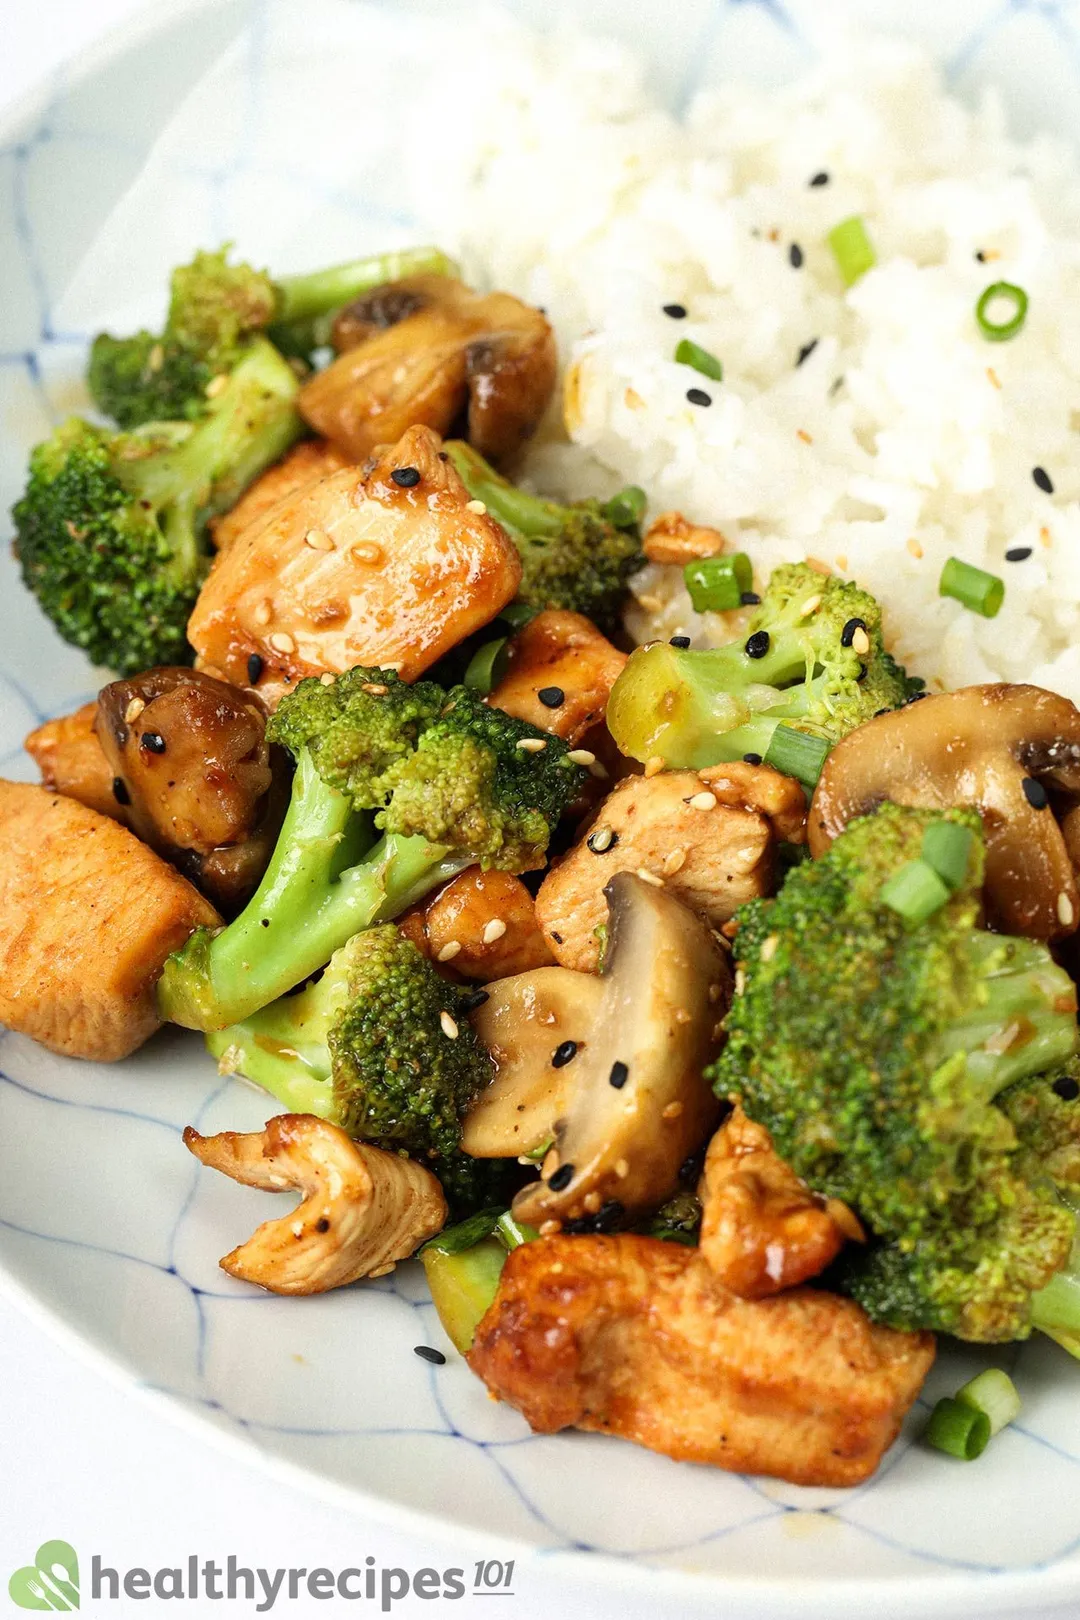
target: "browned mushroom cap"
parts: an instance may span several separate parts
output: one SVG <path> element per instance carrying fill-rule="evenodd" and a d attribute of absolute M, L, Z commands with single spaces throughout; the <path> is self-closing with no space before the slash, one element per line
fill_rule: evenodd
<path fill-rule="evenodd" d="M 285 1114 L 269 1120 L 264 1131 L 240 1134 L 227 1131 L 207 1138 L 188 1126 L 183 1142 L 200 1161 L 239 1182 L 270 1191 L 301 1190 L 304 1200 L 287 1215 L 261 1225 L 250 1239 L 222 1259 L 221 1267 L 232 1275 L 279 1294 L 312 1294 L 343 1286 L 362 1277 L 385 1274 L 444 1226 L 448 1210 L 440 1184 L 429 1171 L 405 1158 L 350 1139 L 342 1129 L 312 1115 Z"/>
<path fill-rule="evenodd" d="M 829 755 L 816 789 L 809 816 L 809 845 L 814 857 L 822 854 L 851 818 L 868 813 L 887 800 L 913 808 L 976 807 L 982 814 L 986 840 L 986 902 L 992 922 L 1009 932 L 1049 941 L 1074 932 L 1080 912 L 1074 864 L 1051 803 L 1080 796 L 1080 712 L 1068 699 L 1035 686 L 997 684 L 971 687 L 932 697 L 879 717 L 849 734 Z"/>
<path fill-rule="evenodd" d="M 120 786 L 129 825 L 144 841 L 182 867 L 205 890 L 224 904 L 238 904 L 253 890 L 268 860 L 284 811 L 287 770 L 283 760 L 272 760 L 265 734 L 265 716 L 255 699 L 215 678 L 187 668 L 167 666 L 109 684 L 99 693 L 96 731 L 113 776 Z"/>
<path fill-rule="evenodd" d="M 378 288 L 341 312 L 333 329 L 338 358 L 304 385 L 298 402 L 306 421 L 354 460 L 361 461 L 380 444 L 397 440 L 410 425 L 425 425 L 444 435 L 466 410 L 469 439 L 483 455 L 496 462 L 512 456 L 538 425 L 553 392 L 556 367 L 554 337 L 543 314 L 506 293 L 477 294 L 453 278 L 429 273 Z"/>

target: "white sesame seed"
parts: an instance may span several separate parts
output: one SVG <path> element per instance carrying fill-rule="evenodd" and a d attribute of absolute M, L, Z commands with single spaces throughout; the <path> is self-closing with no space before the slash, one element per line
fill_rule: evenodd
<path fill-rule="evenodd" d="M 637 597 L 639 604 L 646 612 L 655 613 L 660 611 L 664 605 L 661 598 L 653 594 L 643 594 Z"/>
<path fill-rule="evenodd" d="M 666 857 L 663 863 L 663 872 L 669 876 L 678 872 L 685 864 L 687 853 L 684 848 L 679 847 L 672 850 Z"/>
<path fill-rule="evenodd" d="M 672 1100 L 662 1111 L 662 1118 L 666 1120 L 670 1120 L 678 1118 L 684 1112 L 684 1104 L 678 1100 Z"/>
<path fill-rule="evenodd" d="M 330 672 L 324 672 L 319 676 L 320 683 L 327 687 L 335 684 L 336 676 Z"/>
<path fill-rule="evenodd" d="M 479 516 L 484 516 L 487 512 L 486 504 L 481 500 L 475 499 L 466 502 L 466 510 Z"/>
<path fill-rule="evenodd" d="M 590 766 L 596 762 L 596 757 L 594 753 L 586 749 L 574 749 L 569 751 L 567 757 L 572 763 L 583 766 Z"/>
<path fill-rule="evenodd" d="M 228 375 L 221 372 L 211 379 L 205 388 L 205 394 L 207 398 L 212 399 L 218 397 L 228 385 Z"/>
<path fill-rule="evenodd" d="M 763 963 L 769 962 L 775 954 L 779 943 L 779 937 L 774 935 L 766 938 L 763 942 L 760 951 L 760 958 Z"/>
<path fill-rule="evenodd" d="M 268 644 L 274 650 L 286 655 L 294 653 L 296 649 L 295 639 L 288 632 L 274 632 L 268 638 Z"/>
<path fill-rule="evenodd" d="M 371 541 L 361 541 L 351 546 L 350 551 L 351 556 L 359 563 L 367 565 L 377 565 L 383 560 L 383 548 L 378 543 Z"/>
<path fill-rule="evenodd" d="M 628 1161 L 624 1158 L 620 1158 L 615 1165 L 615 1174 L 620 1179 L 625 1179 L 629 1173 L 629 1166 Z"/>
<path fill-rule="evenodd" d="M 561 1222 L 556 1219 L 549 1219 L 542 1222 L 538 1230 L 541 1237 L 552 1236 L 558 1234 L 561 1230 Z"/>
<path fill-rule="evenodd" d="M 142 698 L 136 696 L 131 698 L 125 710 L 124 715 L 125 722 L 129 724 L 139 717 L 146 705 Z"/>
<path fill-rule="evenodd" d="M 385 684 L 368 682 L 362 684 L 361 690 L 370 695 L 377 696 L 387 695 L 389 689 Z"/>
<path fill-rule="evenodd" d="M 800 616 L 805 617 L 809 616 L 817 612 L 821 605 L 823 596 L 819 593 L 810 597 L 804 601 L 800 609 Z"/>
<path fill-rule="evenodd" d="M 583 1199 L 583 1204 L 587 1213 L 592 1214 L 598 1213 L 602 1202 L 601 1195 L 595 1190 L 585 1195 Z"/>
<path fill-rule="evenodd" d="M 684 1008 L 677 1008 L 674 1014 L 675 1023 L 679 1025 L 684 1025 L 692 1021 L 692 1016 L 688 1010 Z"/>
<path fill-rule="evenodd" d="M 221 1054 L 218 1061 L 218 1071 L 221 1076 L 228 1076 L 237 1073 L 243 1058 L 242 1050 L 236 1044 L 229 1044 Z"/>
<path fill-rule="evenodd" d="M 507 925 L 502 919 L 492 918 L 485 926 L 482 933 L 482 942 L 486 945 L 494 944 L 507 933 Z"/>
<path fill-rule="evenodd" d="M 601 780 L 607 780 L 609 777 L 609 773 L 606 767 L 598 760 L 594 760 L 587 768 L 590 774 L 594 779 Z"/>
<path fill-rule="evenodd" d="M 608 826 L 603 826 L 593 831 L 588 840 L 589 848 L 595 853 L 602 853 L 608 850 L 611 846 L 615 836 L 612 828 Z"/>
<path fill-rule="evenodd" d="M 708 993 L 708 999 L 711 1004 L 715 1005 L 721 999 L 722 993 L 722 986 L 718 983 L 714 983 L 709 986 Z"/>
<path fill-rule="evenodd" d="M 1075 910 L 1069 895 L 1063 891 L 1057 897 L 1057 913 L 1059 921 L 1063 927 L 1070 927 L 1075 920 Z"/>
<path fill-rule="evenodd" d="M 871 645 L 869 636 L 863 627 L 859 627 L 854 631 L 851 644 L 854 651 L 860 656 L 864 656 L 869 653 Z"/>
<path fill-rule="evenodd" d="M 663 757 L 658 755 L 654 755 L 649 757 L 645 764 L 644 771 L 645 778 L 651 778 L 661 773 L 665 768 L 665 761 Z"/>
<path fill-rule="evenodd" d="M 716 795 L 709 791 L 704 791 L 694 795 L 687 801 L 691 808 L 703 811 L 707 811 L 716 807 L 717 801 Z"/>
<path fill-rule="evenodd" d="M 444 1010 L 440 1012 L 440 1025 L 444 1034 L 451 1039 L 456 1039 L 459 1033 L 459 1029 L 457 1023 L 447 1011 Z"/>
<path fill-rule="evenodd" d="M 460 941 L 455 939 L 449 941 L 441 947 L 437 953 L 436 959 L 440 962 L 445 962 L 450 960 L 460 953 L 462 946 Z"/>
<path fill-rule="evenodd" d="M 255 608 L 253 614 L 253 618 L 256 624 L 263 625 L 269 623 L 272 613 L 272 605 L 269 599 L 264 598 Z"/>
<path fill-rule="evenodd" d="M 335 550 L 335 543 L 332 537 L 323 530 L 314 528 L 307 531 L 305 535 L 305 544 L 312 549 L 322 552 L 327 552 Z"/>
<path fill-rule="evenodd" d="M 636 875 L 643 881 L 655 887 L 661 888 L 664 887 L 664 881 L 662 877 L 654 873 L 643 867 L 639 867 L 636 871 Z"/>
<path fill-rule="evenodd" d="M 744 970 L 741 967 L 736 970 L 734 984 L 734 993 L 737 995 L 742 995 L 745 989 L 746 977 Z"/>
<path fill-rule="evenodd" d="M 546 746 L 546 739 L 532 738 L 525 738 L 518 741 L 516 745 L 517 749 L 526 752 L 533 753 L 537 753 L 543 750 Z"/>

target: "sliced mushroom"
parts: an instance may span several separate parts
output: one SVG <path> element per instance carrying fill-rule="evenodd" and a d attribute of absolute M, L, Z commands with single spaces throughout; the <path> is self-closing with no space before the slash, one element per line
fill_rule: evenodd
<path fill-rule="evenodd" d="M 749 1119 L 738 1104 L 709 1143 L 700 1191 L 703 1209 L 700 1243 L 700 1254 L 724 1286 L 743 1299 L 759 1299 L 794 1286 L 819 1274 L 834 1258 L 847 1238 L 863 1238 L 861 1225 L 845 1204 L 814 1194 L 776 1153 L 767 1129 Z"/>
<path fill-rule="evenodd" d="M 599 1006 L 585 1037 L 570 1063 L 567 1113 L 556 1124 L 555 1145 L 543 1163 L 541 1180 L 525 1186 L 513 1202 L 516 1217 L 534 1225 L 607 1215 L 638 1214 L 656 1208 L 675 1187 L 680 1165 L 703 1141 L 718 1113 L 718 1103 L 702 1073 L 717 1048 L 720 1021 L 731 996 L 731 975 L 727 959 L 707 924 L 670 894 L 629 873 L 619 873 L 607 887 L 610 932 Z"/>
<path fill-rule="evenodd" d="M 462 1148 L 474 1158 L 527 1156 L 553 1139 L 557 1122 L 566 1115 L 573 1091 L 582 1073 L 581 1059 L 588 1051 L 606 992 L 605 982 L 597 976 L 548 966 L 506 978 L 488 985 L 488 1000 L 472 1016 L 473 1026 L 493 1061 L 494 1077 L 471 1105 L 463 1124 Z"/>
<path fill-rule="evenodd" d="M 277 503 L 308 485 L 349 465 L 349 458 L 327 440 L 309 439 L 295 444 L 283 458 L 260 476 L 227 513 L 212 520 L 210 529 L 214 545 L 220 550 L 226 549 L 250 525 L 262 520 Z"/>
<path fill-rule="evenodd" d="M 427 273 L 376 289 L 342 311 L 334 324 L 334 342 L 344 352 L 302 388 L 298 405 L 307 422 L 357 462 L 381 444 L 395 440 L 412 425 L 423 424 L 443 434 L 467 411 L 467 436 L 482 454 L 495 462 L 512 456 L 537 427 L 554 390 L 556 361 L 552 328 L 539 311 L 504 293 L 478 294 L 451 277 Z"/>
<path fill-rule="evenodd" d="M 388 1272 L 444 1227 L 448 1211 L 440 1184 L 429 1171 L 405 1158 L 350 1139 L 343 1130 L 311 1115 L 286 1114 L 273 1117 L 262 1132 L 243 1133 L 225 1132 L 206 1138 L 189 1126 L 184 1132 L 184 1144 L 204 1164 L 244 1184 L 270 1191 L 301 1191 L 304 1199 L 291 1213 L 261 1225 L 250 1239 L 222 1259 L 221 1267 L 231 1275 L 279 1294 L 315 1294 Z"/>
<path fill-rule="evenodd" d="M 38 766 L 44 787 L 73 799 L 99 813 L 121 821 L 125 820 L 124 808 L 114 794 L 114 775 L 94 730 L 98 704 L 93 700 L 71 714 L 48 721 L 26 737 L 24 746 Z"/>
<path fill-rule="evenodd" d="M 627 661 L 627 655 L 615 648 L 587 617 L 567 610 L 545 610 L 535 616 L 506 646 L 506 670 L 488 700 L 491 705 L 577 745 L 603 718 L 611 689 Z"/>
<path fill-rule="evenodd" d="M 253 892 L 265 868 L 279 830 L 289 790 L 286 759 L 266 744 L 264 713 L 257 700 L 215 678 L 184 667 L 165 666 L 104 686 L 98 698 L 96 732 L 112 781 L 119 786 L 126 821 L 142 840 L 171 860 L 218 903 L 235 909 Z"/>
<path fill-rule="evenodd" d="M 395 667 L 410 682 L 471 633 L 487 624 L 515 596 L 521 577 L 520 555 L 501 527 L 474 504 L 452 464 L 441 458 L 441 440 L 426 427 L 416 426 L 364 469 L 345 468 L 287 495 L 218 555 L 189 622 L 188 634 L 202 668 L 255 691 L 269 709 L 302 678 L 344 671 L 356 665 Z"/>
<path fill-rule="evenodd" d="M 986 843 L 986 901 L 991 920 L 1004 930 L 1036 939 L 1057 940 L 1074 932 L 1080 919 L 1080 904 L 1073 859 L 1054 810 L 1070 811 L 1080 794 L 1080 712 L 1067 698 L 1030 685 L 979 685 L 931 697 L 875 719 L 849 734 L 829 755 L 813 797 L 809 821 L 809 844 L 814 857 L 823 853 L 851 818 L 869 813 L 885 800 L 920 809 L 972 805 L 982 814 Z"/>
<path fill-rule="evenodd" d="M 722 533 L 714 528 L 693 524 L 677 511 L 669 511 L 659 515 L 649 527 L 643 538 L 643 552 L 651 563 L 683 566 L 688 562 L 720 554 L 725 550 L 726 542 Z"/>

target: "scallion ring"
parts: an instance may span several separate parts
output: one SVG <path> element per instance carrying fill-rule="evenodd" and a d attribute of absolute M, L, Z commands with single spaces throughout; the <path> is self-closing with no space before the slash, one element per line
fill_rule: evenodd
<path fill-rule="evenodd" d="M 966 877 L 973 833 L 970 828 L 950 821 L 940 820 L 931 823 L 924 832 L 921 849 L 922 858 L 938 875 L 950 890 L 955 891 L 961 887 Z"/>
<path fill-rule="evenodd" d="M 469 662 L 464 675 L 464 685 L 484 696 L 488 696 L 499 682 L 506 666 L 507 636 L 484 643 L 479 647 Z"/>
<path fill-rule="evenodd" d="M 935 1448 L 961 1460 L 973 1460 L 981 1454 L 991 1437 L 990 1421 L 986 1414 L 947 1396 L 937 1402 L 925 1432 L 926 1441 Z"/>
<path fill-rule="evenodd" d="M 984 336 L 990 341 L 999 342 L 1009 340 L 1019 332 L 1025 323 L 1029 304 L 1028 295 L 1022 287 L 1003 281 L 988 285 L 979 298 L 975 310 L 976 320 Z M 1007 320 L 1000 321 L 991 320 L 988 312 L 991 305 L 998 300 L 1007 301 L 1013 311 Z"/>
<path fill-rule="evenodd" d="M 1005 594 L 1004 580 L 952 556 L 945 564 L 939 582 L 939 595 L 957 600 L 964 606 L 988 619 L 994 618 L 1001 608 Z"/>
<path fill-rule="evenodd" d="M 744 553 L 733 553 L 694 560 L 684 566 L 684 579 L 695 612 L 728 611 L 739 608 L 742 604 L 742 595 L 752 588 L 752 567 L 749 557 Z"/>
<path fill-rule="evenodd" d="M 901 867 L 885 882 L 880 891 L 881 902 L 895 912 L 908 924 L 917 925 L 925 921 L 945 904 L 950 897 L 950 891 L 939 874 L 924 859 L 913 859 Z"/>
<path fill-rule="evenodd" d="M 1020 1396 L 1012 1380 L 1001 1368 L 989 1368 L 964 1385 L 955 1396 L 957 1402 L 985 1415 L 989 1423 L 991 1436 L 996 1435 L 1017 1417 L 1021 1409 Z"/>
<path fill-rule="evenodd" d="M 683 339 L 678 344 L 674 352 L 674 358 L 677 363 L 686 365 L 712 380 L 721 381 L 723 377 L 723 365 L 719 358 L 690 339 Z"/>
<path fill-rule="evenodd" d="M 868 234 L 864 219 L 859 215 L 853 215 L 837 224 L 828 234 L 827 240 L 845 286 L 850 287 L 877 263 L 876 253 Z"/>
<path fill-rule="evenodd" d="M 779 724 L 774 731 L 762 760 L 763 764 L 799 781 L 802 785 L 812 791 L 817 782 L 831 746 L 827 739 L 801 732 L 790 726 Z"/>

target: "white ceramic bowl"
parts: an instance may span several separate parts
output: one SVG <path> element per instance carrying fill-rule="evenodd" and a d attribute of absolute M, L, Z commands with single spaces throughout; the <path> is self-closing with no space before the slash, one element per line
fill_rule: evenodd
<path fill-rule="evenodd" d="M 412 1354 L 415 1343 L 443 1342 L 417 1268 L 323 1298 L 295 1302 L 262 1296 L 223 1276 L 215 1262 L 274 1202 L 199 1170 L 179 1143 L 182 1126 L 254 1128 L 269 1111 L 255 1091 L 219 1078 L 196 1038 L 166 1032 L 126 1065 L 99 1068 L 58 1060 L 14 1034 L 0 1038 L 0 1275 L 26 1304 L 140 1390 L 291 1479 L 411 1526 L 482 1533 L 489 1556 L 496 1537 L 576 1562 L 575 1576 L 627 1582 L 686 1608 L 759 1615 L 972 1614 L 1080 1598 L 1080 1369 L 1045 1339 L 1004 1354 L 1025 1399 L 1022 1417 L 975 1466 L 956 1465 L 912 1443 L 931 1402 L 982 1363 L 977 1356 L 944 1353 L 904 1434 L 873 1482 L 853 1491 L 806 1490 L 682 1465 L 598 1436 L 531 1437 L 515 1412 L 494 1405 L 458 1357 L 435 1369 Z M 168 263 L 232 235 L 248 256 L 272 258 L 255 225 L 283 80 L 264 71 L 266 40 L 310 13 L 287 0 L 181 3 L 114 40 L 23 108 L 0 135 L 0 506 L 17 496 L 29 444 L 82 399 L 78 380 L 87 333 L 128 302 L 153 316 Z M 1076 5 L 1037 0 L 864 0 L 849 10 L 856 23 L 927 41 L 962 94 L 987 81 L 998 85 L 1018 126 L 1080 133 L 1080 18 Z M 738 72 L 772 80 L 796 72 L 838 10 L 824 0 L 563 0 L 520 0 L 510 8 L 533 19 L 560 13 L 635 41 L 651 53 L 657 86 L 675 104 L 705 77 Z M 32 724 L 73 707 L 95 688 L 93 673 L 45 624 L 5 556 L 0 594 L 0 772 L 31 776 L 20 742 Z M 153 175 L 154 228 L 148 250 L 134 221 L 117 260 L 71 298 L 68 288 L 100 224 L 129 184 L 170 113 L 233 35 L 240 34 L 228 116 L 210 100 L 197 151 L 171 156 Z M 274 182 L 319 199 L 322 234 L 340 256 L 408 231 L 375 186 L 329 197 L 303 148 L 276 162 Z M 382 86 L 365 126 L 382 169 L 393 148 L 392 87 Z M 323 26 L 333 6 L 354 30 L 359 9 L 343 0 L 306 0 Z"/>

